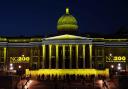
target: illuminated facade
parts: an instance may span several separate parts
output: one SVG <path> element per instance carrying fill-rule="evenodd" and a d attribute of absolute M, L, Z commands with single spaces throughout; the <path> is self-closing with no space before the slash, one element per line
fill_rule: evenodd
<path fill-rule="evenodd" d="M 100 69 L 111 68 L 111 66 L 114 68 L 118 68 L 115 66 L 121 65 L 121 69 L 127 69 L 128 49 L 128 39 L 114 39 L 98 38 L 79 36 L 74 35 L 77 31 L 78 27 L 76 19 L 71 15 L 70 16 L 69 11 L 70 10 L 66 9 L 66 14 L 59 18 L 57 28 L 60 35 L 45 38 L 39 37 L 31 37 L 25 38 L 21 37 L 21 38 L 1 37 L 0 40 L 0 64 L 1 64 L 0 68 L 9 69 L 11 65 L 9 64 L 13 64 L 13 69 L 18 69 L 20 64 L 20 68 L 29 69 Z"/>

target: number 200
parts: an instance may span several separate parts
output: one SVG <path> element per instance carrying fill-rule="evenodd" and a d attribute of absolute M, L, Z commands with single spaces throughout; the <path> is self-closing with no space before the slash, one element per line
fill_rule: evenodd
<path fill-rule="evenodd" d="M 126 57 L 124 56 L 120 57 L 122 56 L 114 56 L 114 59 L 112 60 L 117 61 L 125 61 L 126 59 Z"/>

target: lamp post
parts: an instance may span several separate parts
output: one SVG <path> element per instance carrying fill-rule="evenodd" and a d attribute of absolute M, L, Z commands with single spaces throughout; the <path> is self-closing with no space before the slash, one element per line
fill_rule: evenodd
<path fill-rule="evenodd" d="M 14 68 L 12 62 L 9 67 L 9 74 L 11 75 Z"/>
<path fill-rule="evenodd" d="M 20 68 L 18 69 L 21 69 L 21 65 L 17 66 Z"/>
<path fill-rule="evenodd" d="M 12 68 L 14 68 L 12 63 L 11 62 L 9 69 L 12 70 L 14 69 Z"/>
<path fill-rule="evenodd" d="M 110 53 L 109 56 L 112 56 L 112 53 Z"/>
<path fill-rule="evenodd" d="M 114 65 L 111 65 L 112 70 L 114 67 Z"/>
<path fill-rule="evenodd" d="M 111 65 L 110 68 L 110 78 L 115 74 L 114 71 L 115 73 L 114 69 L 114 65 Z"/>
<path fill-rule="evenodd" d="M 117 68 L 117 69 L 119 72 L 122 68 L 120 63 L 118 63 Z"/>
<path fill-rule="evenodd" d="M 122 70 L 122 67 L 120 63 L 118 63 L 117 68 L 118 73 L 117 71 L 118 74 L 119 76 L 120 70 Z"/>

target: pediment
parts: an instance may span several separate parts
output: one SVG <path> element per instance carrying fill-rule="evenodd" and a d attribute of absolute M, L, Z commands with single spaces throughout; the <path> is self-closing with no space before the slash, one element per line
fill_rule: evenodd
<path fill-rule="evenodd" d="M 53 36 L 54 37 L 43 38 L 46 40 L 64 40 L 68 39 L 72 40 L 76 39 L 74 40 L 79 39 L 92 39 L 90 38 L 79 36 L 66 34 L 65 35 Z"/>

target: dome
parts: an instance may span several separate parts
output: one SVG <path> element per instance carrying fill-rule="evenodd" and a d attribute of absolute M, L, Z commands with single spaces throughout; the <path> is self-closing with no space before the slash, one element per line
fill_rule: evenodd
<path fill-rule="evenodd" d="M 57 25 L 57 29 L 60 31 L 76 31 L 78 29 L 77 20 L 74 18 L 76 17 L 74 17 L 69 13 L 69 9 L 67 7 L 66 9 L 66 14 L 65 14 L 59 18 Z"/>

